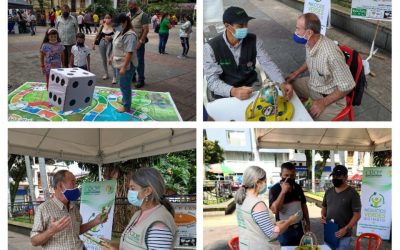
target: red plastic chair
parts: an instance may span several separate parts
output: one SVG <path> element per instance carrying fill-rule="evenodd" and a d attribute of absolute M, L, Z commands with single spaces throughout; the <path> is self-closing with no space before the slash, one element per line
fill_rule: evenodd
<path fill-rule="evenodd" d="M 235 236 L 237 237 L 233 237 L 229 242 L 228 245 L 230 250 L 239 250 L 239 237 Z"/>
<path fill-rule="evenodd" d="M 382 243 L 382 240 L 379 235 L 371 233 L 364 233 L 357 237 L 356 244 L 356 250 L 361 250 L 361 241 L 364 239 L 368 239 L 368 248 L 366 249 L 363 248 L 363 250 L 379 250 L 380 247 Z"/>
<path fill-rule="evenodd" d="M 354 88 L 351 93 L 352 94 L 346 96 L 346 107 L 331 121 L 340 121 L 347 117 L 349 121 L 353 121 L 354 119 L 354 113 L 352 103 L 353 103 L 354 95 L 355 88 Z M 353 59 L 353 50 L 350 48 L 343 45 L 339 45 L 340 50 L 349 55 L 349 59 L 347 61 L 348 66 L 350 67 L 350 63 Z M 361 73 L 362 67 L 360 67 L 354 77 L 354 78 L 356 85 L 358 81 Z M 362 59 L 360 55 L 357 57 L 358 63 L 358 65 L 362 65 Z"/>

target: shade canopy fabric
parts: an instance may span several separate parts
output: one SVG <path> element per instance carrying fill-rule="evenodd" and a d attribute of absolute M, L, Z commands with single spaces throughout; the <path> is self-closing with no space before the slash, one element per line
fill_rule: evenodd
<path fill-rule="evenodd" d="M 274 129 L 256 129 L 256 133 L 258 148 L 277 148 L 298 149 L 331 150 L 358 151 L 365 152 L 391 150 L 392 144 L 392 138 L 391 129 L 387 128 L 311 128 L 276 128 Z"/>
<path fill-rule="evenodd" d="M 32 9 L 33 7 L 33 6 L 26 2 L 27 1 L 21 0 L 8 0 L 8 9 Z"/>
<path fill-rule="evenodd" d="M 196 133 L 195 129 L 171 129 L 167 128 L 155 129 L 151 129 L 137 128 L 133 129 L 121 128 L 117 129 L 93 128 L 76 128 L 72 129 L 56 128 L 41 128 L 37 129 L 9 129 L 8 138 L 9 154 L 27 155 L 35 157 L 41 157 L 60 160 L 65 160 L 98 164 L 104 164 L 151 156 L 196 148 Z"/>

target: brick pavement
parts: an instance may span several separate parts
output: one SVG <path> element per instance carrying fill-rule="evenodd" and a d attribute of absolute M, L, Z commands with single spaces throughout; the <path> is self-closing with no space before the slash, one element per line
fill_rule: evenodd
<path fill-rule="evenodd" d="M 158 55 L 158 35 L 151 30 L 149 34 L 149 42 L 146 46 L 146 52 L 145 59 L 146 63 L 145 70 L 146 84 L 143 90 L 166 92 L 170 92 L 183 120 L 196 120 L 196 42 L 196 28 L 194 27 L 193 34 L 190 40 L 189 59 L 178 59 L 177 57 L 181 52 L 181 44 L 177 33 L 178 27 L 171 29 L 166 51 L 169 55 Z M 41 73 L 39 67 L 39 50 L 46 28 L 38 26 L 37 29 L 37 36 L 31 36 L 27 34 L 8 35 L 8 48 L 9 52 L 8 59 L 8 81 L 11 86 L 10 92 L 25 82 L 30 81 L 44 81 L 44 77 Z M 102 67 L 100 55 L 97 48 L 91 55 L 91 71 L 97 75 L 97 85 L 100 86 L 112 87 L 111 80 L 102 80 L 101 78 L 104 74 Z M 94 35 L 87 35 L 85 44 L 89 45 L 93 43 Z M 110 68 L 108 73 L 112 74 Z"/>

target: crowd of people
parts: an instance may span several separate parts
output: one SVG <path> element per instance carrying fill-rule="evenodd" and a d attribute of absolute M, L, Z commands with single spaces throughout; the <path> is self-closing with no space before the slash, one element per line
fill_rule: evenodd
<path fill-rule="evenodd" d="M 68 5 L 52 10 L 49 14 L 50 27 L 46 32 L 40 51 L 41 55 L 40 60 L 41 69 L 46 78 L 47 87 L 49 80 L 49 73 L 52 68 L 69 67 L 78 67 L 89 71 L 94 67 L 90 67 L 90 54 L 95 52 L 97 47 L 100 54 L 104 72 L 101 79 L 106 80 L 112 76 L 112 84 L 120 87 L 122 94 L 122 106 L 116 111 L 121 112 L 130 112 L 131 106 L 131 84 L 134 83 L 136 88 L 142 88 L 145 84 L 145 46 L 148 41 L 149 25 L 152 24 L 154 31 L 159 34 L 159 52 L 161 56 L 167 54 L 166 49 L 170 29 L 176 24 L 176 16 L 157 11 L 152 17 L 141 9 L 136 0 L 128 0 L 129 13 L 120 13 L 113 17 L 110 12 L 102 16 L 89 12 L 84 13 L 80 12 L 77 17 L 73 16 Z M 182 53 L 177 58 L 183 59 L 188 57 L 189 43 L 193 22 L 190 16 L 182 16 L 178 34 L 182 45 Z M 85 35 L 96 34 L 93 44 L 85 45 Z M 111 67 L 111 74 L 108 72 Z"/>

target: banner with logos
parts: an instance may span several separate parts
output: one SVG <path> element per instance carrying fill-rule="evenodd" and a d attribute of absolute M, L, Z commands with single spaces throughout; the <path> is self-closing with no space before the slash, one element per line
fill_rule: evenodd
<path fill-rule="evenodd" d="M 331 6 L 331 1 L 329 0 L 305 0 L 303 13 L 312 13 L 316 14 L 319 18 L 321 23 L 321 34 L 325 35 L 328 24 L 328 19 L 330 14 Z"/>
<path fill-rule="evenodd" d="M 352 0 L 351 15 L 352 18 L 369 19 L 387 21 L 391 21 L 392 17 L 392 0 Z"/>
<path fill-rule="evenodd" d="M 363 171 L 363 177 L 361 191 L 361 199 L 362 205 L 361 218 L 358 223 L 357 230 L 357 235 L 364 233 L 374 233 L 380 236 L 382 239 L 387 240 L 390 238 L 392 215 L 391 211 L 392 205 L 392 167 L 377 167 L 369 168 L 365 167 Z"/>
<path fill-rule="evenodd" d="M 85 245 L 88 250 L 102 250 L 102 246 L 106 246 L 104 239 L 111 240 L 112 232 L 112 227 L 114 211 L 115 197 L 117 184 L 117 180 L 109 180 L 100 182 L 84 183 L 82 184 L 81 193 L 81 198 L 80 211 L 82 218 L 82 223 L 86 223 L 94 219 L 99 214 L 108 215 L 108 221 L 95 227 L 80 236 Z"/>
<path fill-rule="evenodd" d="M 197 244 L 196 229 L 196 203 L 172 203 L 175 210 L 175 222 L 178 228 L 178 230 L 175 245 L 175 249 L 196 249 Z"/>

